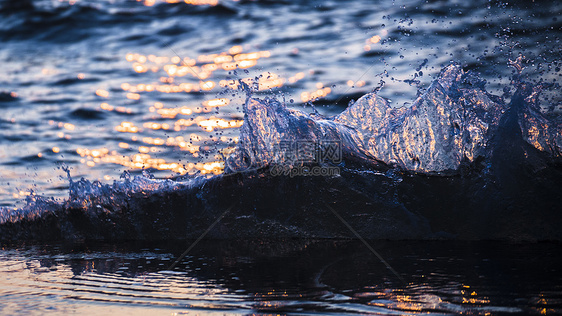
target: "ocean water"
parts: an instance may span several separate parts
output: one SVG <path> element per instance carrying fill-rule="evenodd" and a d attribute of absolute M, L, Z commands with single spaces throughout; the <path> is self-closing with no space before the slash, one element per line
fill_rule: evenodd
<path fill-rule="evenodd" d="M 444 66 L 455 60 L 467 70 L 476 70 L 488 83 L 488 91 L 502 96 L 508 89 L 513 70 L 507 64 L 521 54 L 526 55 L 526 73 L 531 79 L 551 82 L 559 78 L 560 34 L 560 7 L 558 3 L 496 2 L 383 2 L 376 4 L 354 0 L 343 5 L 337 2 L 222 1 L 216 5 L 198 5 L 172 1 L 3 1 L 2 10 L 0 58 L 3 70 L 1 75 L 2 139 L 0 150 L 2 206 L 12 207 L 31 194 L 60 198 L 67 197 L 68 181 L 60 166 L 69 166 L 72 177 L 112 183 L 126 170 L 137 172 L 148 170 L 157 178 L 199 173 L 210 174 L 222 172 L 220 150 L 235 147 L 243 114 L 244 93 L 228 88 L 230 80 L 261 77 L 258 97 L 275 96 L 295 108 L 313 111 L 302 102 L 317 98 L 316 108 L 327 116 L 343 112 L 350 101 L 384 84 L 379 94 L 390 100 L 392 106 L 411 104 L 419 91 L 427 88 Z M 559 109 L 559 93 L 543 104 Z"/>
<path fill-rule="evenodd" d="M 2 314 L 60 314 L 187 315 L 416 315 L 421 313 L 432 315 L 504 315 L 559 314 L 562 308 L 560 244 L 515 245 L 510 243 L 425 241 L 378 241 L 372 245 L 404 280 L 397 279 L 360 241 L 292 240 L 257 240 L 246 242 L 206 241 L 202 242 L 171 271 L 170 266 L 185 248 L 179 244 L 124 243 L 119 245 L 94 243 L 36 245 L 16 245 L 1 251 L 0 258 L 2 302 L 0 306 Z"/>
<path fill-rule="evenodd" d="M 280 1 L 62 0 L 0 1 L 0 239 L 6 242 L 0 252 L 2 313 L 65 313 L 256 314 L 519 314 L 560 313 L 560 223 L 561 156 L 562 140 L 560 79 L 562 4 L 543 1 Z M 267 145 L 278 141 L 320 141 L 329 134 L 343 144 L 343 163 L 336 165 L 343 174 L 332 177 L 275 177 L 266 169 L 277 152 Z M 207 236 L 172 268 L 172 263 L 204 232 Z M 373 250 L 357 240 L 346 224 L 372 244 Z M 411 241 L 419 239 L 458 239 L 451 241 Z M 396 275 L 377 257 L 384 258 Z"/>

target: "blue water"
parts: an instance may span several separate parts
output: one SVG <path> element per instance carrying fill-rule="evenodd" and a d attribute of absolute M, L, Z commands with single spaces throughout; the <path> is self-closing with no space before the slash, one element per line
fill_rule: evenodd
<path fill-rule="evenodd" d="M 162 314 L 403 314 L 425 312 L 436 314 L 561 314 L 560 243 L 528 243 L 536 239 L 558 239 L 558 222 L 559 162 L 533 153 L 523 179 L 509 173 L 518 168 L 506 155 L 491 162 L 503 183 L 486 176 L 487 166 L 479 167 L 476 177 L 426 178 L 358 168 L 342 178 L 261 181 L 262 175 L 223 176 L 225 156 L 233 153 L 238 144 L 248 90 L 239 89 L 244 81 L 254 98 L 274 98 L 291 109 L 335 117 L 367 92 L 376 91 L 393 109 L 414 104 L 417 97 L 426 93 L 443 68 L 453 63 L 476 76 L 498 105 L 509 105 L 520 80 L 545 87 L 533 109 L 548 126 L 558 126 L 562 109 L 560 88 L 562 4 L 556 2 L 496 1 L 216 1 L 50 0 L 18 1 L 0 0 L 0 202 L 2 239 L 71 239 L 74 243 L 4 244 L 0 254 L 0 309 L 1 313 Z M 232 202 L 239 205 L 208 237 L 259 235 L 258 241 L 232 242 L 202 241 L 174 268 L 169 267 L 191 243 L 93 244 L 82 240 L 106 235 L 118 239 L 197 238 Z M 416 238 L 496 238 L 521 240 L 525 243 L 444 241 L 440 242 L 368 241 L 405 281 L 401 281 L 362 243 L 345 239 L 355 236 L 322 205 L 328 202 L 361 233 L 371 226 L 370 237 Z M 192 223 L 180 215 L 187 202 L 203 205 Z M 527 141 L 541 152 L 560 154 L 556 146 L 539 149 L 531 127 Z M 504 134 L 493 142 L 508 152 L 515 147 Z M 259 222 L 260 215 L 288 207 L 290 212 Z M 516 191 L 508 183 L 530 179 L 527 192 Z M 307 238 L 270 241 L 267 236 L 285 234 Z M 415 212 L 418 203 L 436 211 L 430 214 Z M 364 214 L 363 209 L 373 205 L 384 213 Z M 510 63 L 520 57 L 521 77 Z M 300 231 L 292 226 L 296 221 L 309 229 Z M 87 220 L 73 210 L 89 211 Z M 498 207 L 494 217 L 483 212 Z M 16 227 L 9 220 L 24 218 Z M 183 179 L 180 183 L 158 179 Z"/>
<path fill-rule="evenodd" d="M 512 73 L 507 61 L 524 53 L 529 78 L 551 82 L 559 77 L 560 5 L 556 3 L 540 4 L 488 2 L 383 2 L 375 5 L 367 2 L 282 2 L 225 1 L 216 6 L 177 3 L 125 1 L 24 1 L 10 6 L 5 1 L 0 27 L 2 73 L 0 79 L 3 136 L 0 145 L 0 205 L 12 207 L 29 194 L 66 198 L 68 184 L 65 173 L 58 168 L 62 165 L 71 167 L 71 176 L 110 183 L 119 178 L 123 171 L 148 169 L 158 178 L 197 173 L 221 173 L 221 164 L 201 165 L 222 160 L 217 150 L 235 147 L 244 94 L 220 86 L 220 80 L 251 78 L 264 74 L 260 95 L 274 95 L 300 110 L 312 93 L 317 92 L 317 109 L 327 115 L 338 114 L 352 100 L 385 83 L 379 94 L 390 100 L 392 106 L 411 105 L 419 89 L 426 89 L 444 65 L 455 60 L 468 70 L 477 70 L 488 83 L 488 91 L 502 96 Z M 245 69 L 223 70 L 222 64 L 240 53 L 259 53 L 244 62 Z M 214 117 L 224 120 L 228 128 L 200 126 L 200 122 Z M 180 76 L 163 70 L 168 65 L 180 66 L 179 59 L 187 62 Z M 544 105 L 559 109 L 559 94 L 555 94 Z M 204 101 L 226 99 L 215 104 L 229 104 L 221 107 L 204 106 Z M 183 92 L 166 93 L 164 85 L 174 85 Z M 212 54 L 223 54 L 226 59 L 214 61 Z"/>

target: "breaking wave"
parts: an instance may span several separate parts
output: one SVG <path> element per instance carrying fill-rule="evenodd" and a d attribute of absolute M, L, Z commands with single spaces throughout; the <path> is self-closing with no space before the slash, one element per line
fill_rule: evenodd
<path fill-rule="evenodd" d="M 365 238 L 410 239 L 460 238 L 469 239 L 562 240 L 559 191 L 562 186 L 562 126 L 559 119 L 546 116 L 539 107 L 539 93 L 546 85 L 533 85 L 522 80 L 519 73 L 514 76 L 515 93 L 509 103 L 487 92 L 482 79 L 456 65 L 450 65 L 410 107 L 392 108 L 385 99 L 374 93 L 366 94 L 337 116 L 329 118 L 292 109 L 273 98 L 257 99 L 249 95 L 244 106 L 245 115 L 238 147 L 225 161 L 225 173 L 209 179 L 201 177 L 171 180 L 154 180 L 147 176 L 125 177 L 111 185 L 86 180 L 70 181 L 70 197 L 63 202 L 30 196 L 26 207 L 12 210 L 4 209 L 1 214 L 0 240 L 88 239 L 109 240 L 138 239 L 176 239 L 197 238 L 219 217 L 221 223 L 208 234 L 214 238 L 284 238 L 288 237 L 343 238 L 350 237 L 349 231 L 330 210 L 340 215 Z M 290 172 L 308 168 L 337 168 L 338 173 L 327 176 L 313 176 Z M 272 173 L 281 165 L 287 173 Z"/>

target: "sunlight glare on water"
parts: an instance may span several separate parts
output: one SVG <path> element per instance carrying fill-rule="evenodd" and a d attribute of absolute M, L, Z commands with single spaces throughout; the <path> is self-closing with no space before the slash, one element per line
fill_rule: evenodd
<path fill-rule="evenodd" d="M 197 174 L 210 175 L 221 173 L 224 167 L 221 152 L 229 153 L 236 144 L 243 115 L 240 108 L 246 94 L 239 91 L 239 80 L 250 86 L 258 97 L 274 96 L 295 107 L 314 100 L 321 112 L 330 115 L 341 112 L 348 102 L 384 82 L 383 94 L 395 107 L 414 100 L 417 89 L 426 87 L 442 66 L 454 60 L 481 71 L 490 78 L 491 87 L 503 80 L 490 72 L 504 73 L 509 70 L 495 63 L 510 57 L 507 36 L 501 38 L 501 25 L 521 24 L 521 17 L 503 16 L 502 10 L 527 13 L 514 7 L 486 6 L 473 10 L 458 4 L 440 8 L 432 4 L 411 2 L 400 6 L 389 1 L 372 8 L 357 0 L 342 6 L 335 2 L 284 5 L 273 2 L 265 4 L 241 1 L 122 1 L 93 3 L 82 1 L 33 1 L 34 10 L 8 8 L 9 18 L 2 23 L 2 37 L 8 42 L 0 51 L 0 57 L 6 66 L 2 80 L 5 93 L 3 127 L 6 139 L 1 148 L 3 205 L 7 206 L 30 194 L 64 197 L 66 184 L 55 164 L 70 166 L 72 176 L 111 182 L 119 178 L 123 171 L 148 169 L 157 177 Z M 74 23 L 79 26 L 64 31 L 58 30 L 55 23 Z M 475 40 L 475 33 L 484 40 Z"/>

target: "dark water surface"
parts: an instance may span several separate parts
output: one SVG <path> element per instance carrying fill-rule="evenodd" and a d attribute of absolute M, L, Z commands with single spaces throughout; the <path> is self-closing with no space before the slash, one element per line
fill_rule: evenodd
<path fill-rule="evenodd" d="M 374 248 L 403 278 L 403 283 L 394 275 L 361 242 L 341 240 L 256 240 L 252 241 L 223 242 L 203 241 L 171 271 L 169 267 L 188 244 L 87 244 L 13 245 L 0 251 L 0 268 L 3 276 L 0 281 L 1 309 L 2 314 L 23 313 L 27 314 L 68 313 L 90 314 L 213 315 L 285 314 L 304 315 L 401 315 L 420 314 L 443 315 L 450 314 L 495 315 L 558 314 L 562 312 L 562 258 L 559 244 L 548 243 L 516 244 L 497 242 L 454 242 L 444 241 L 422 242 L 371 242 Z"/>

